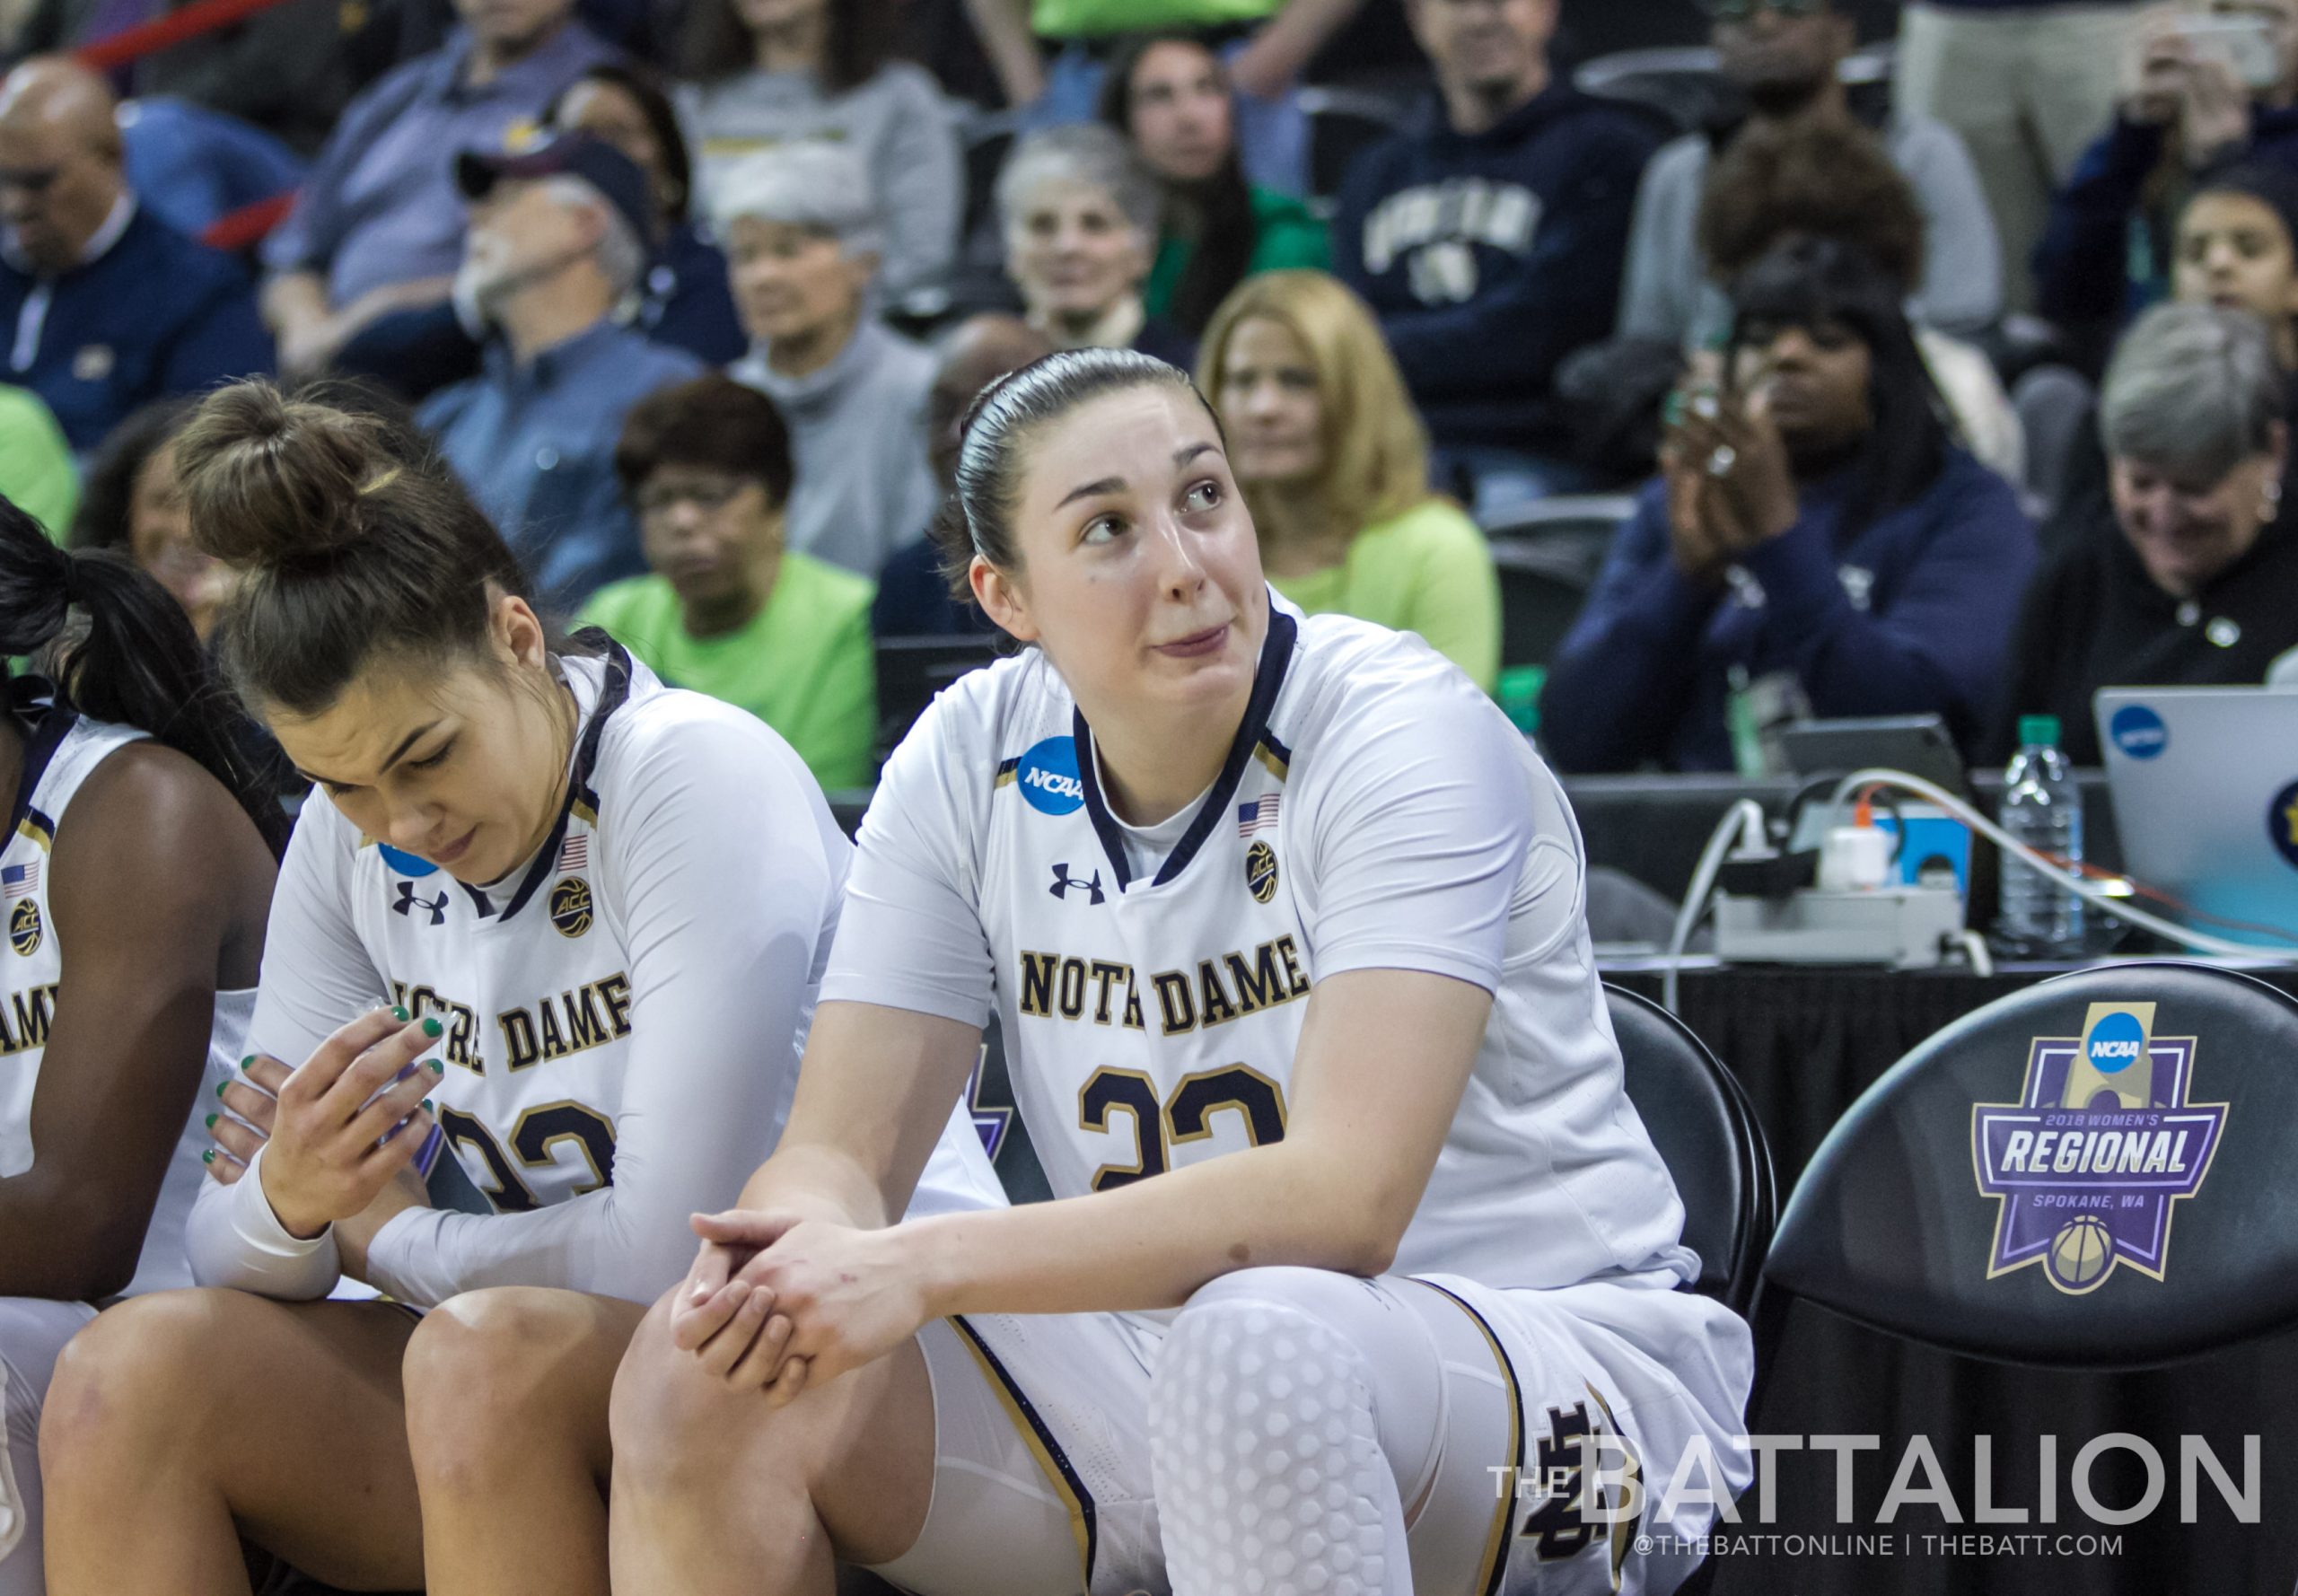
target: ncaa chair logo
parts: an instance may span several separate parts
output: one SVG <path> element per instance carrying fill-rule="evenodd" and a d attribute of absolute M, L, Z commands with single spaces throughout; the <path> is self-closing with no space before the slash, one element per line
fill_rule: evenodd
<path fill-rule="evenodd" d="M 1066 735 L 1039 741 L 1016 760 L 1010 774 L 1000 777 L 1014 781 L 1031 808 L 1052 816 L 1070 815 L 1083 805 L 1083 794 L 1074 739 Z"/>
<path fill-rule="evenodd" d="M 1976 1104 L 1972 1122 L 1974 1171 L 1979 1193 L 1999 1202 L 1988 1278 L 2040 1263 L 2052 1286 L 2071 1295 L 2095 1291 L 2122 1262 L 2158 1280 L 2163 1278 L 2175 1201 L 2198 1192 L 2219 1141 L 2230 1105 L 2188 1101 L 2197 1039 L 2153 1036 L 2154 1003 L 2091 1004 L 2081 1038 L 2038 1038 L 2031 1043 L 2021 1101 L 2014 1104 Z"/>
<path fill-rule="evenodd" d="M 2126 757 L 2143 761 L 2155 759 L 2167 750 L 2169 738 L 2166 725 L 2158 713 L 2145 705 L 2130 704 L 2119 708 L 2111 718 L 2108 731 L 2112 742 Z"/>

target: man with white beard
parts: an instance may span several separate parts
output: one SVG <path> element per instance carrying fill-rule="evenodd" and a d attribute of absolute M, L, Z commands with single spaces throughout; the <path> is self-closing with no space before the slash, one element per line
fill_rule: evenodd
<path fill-rule="evenodd" d="M 481 373 L 432 396 L 418 415 L 449 463 L 520 557 L 546 604 L 568 613 L 602 583 L 646 571 L 642 548 L 614 472 L 613 452 L 628 409 L 655 390 L 700 375 L 704 366 L 688 353 L 649 341 L 613 314 L 643 277 L 651 256 L 656 211 L 645 175 L 620 152 L 589 136 L 572 135 L 519 155 L 461 153 L 456 182 L 469 204 L 469 230 L 454 291 L 467 318 L 489 329 Z"/>

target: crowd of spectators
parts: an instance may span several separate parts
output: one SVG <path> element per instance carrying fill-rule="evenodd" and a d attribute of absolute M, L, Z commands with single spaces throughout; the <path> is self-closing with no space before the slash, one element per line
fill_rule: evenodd
<path fill-rule="evenodd" d="M 1557 48 L 1567 0 L 1392 0 L 1417 49 L 1417 87 L 1374 74 L 1387 128 L 1313 183 L 1303 75 L 1365 0 L 960 0 L 973 63 L 900 54 L 928 0 L 294 0 L 101 71 L 73 52 L 176 8 L 178 0 L 0 0 L 1 492 L 75 543 L 119 548 L 160 578 L 206 636 L 235 577 L 190 545 L 172 457 L 192 397 L 237 375 L 340 385 L 412 422 L 505 535 L 561 618 L 606 627 L 667 678 L 745 706 L 780 730 L 829 788 L 867 785 L 881 750 L 880 640 L 988 639 L 989 627 L 927 539 L 953 475 L 964 411 L 985 385 L 1054 349 L 1126 346 L 1189 369 L 1217 411 L 1275 589 L 1292 603 L 1416 632 L 1489 691 L 1533 665 L 1538 736 L 1565 770 L 1768 770 L 1782 727 L 1805 718 L 1933 712 L 1974 758 L 2000 759 L 2018 715 L 2052 713 L 2091 759 L 2089 697 L 2107 684 L 2267 681 L 2298 644 L 2298 542 L 2282 525 L 2298 368 L 2298 0 L 1929 1 L 1903 7 L 1893 84 L 1850 71 L 1862 40 L 1838 0 L 1706 0 L 1715 94 L 1696 127 L 1649 97 L 1578 87 Z M 1575 623 L 1530 655 L 1513 634 L 1495 547 L 1528 537 L 1557 495 L 1622 495 Z"/>

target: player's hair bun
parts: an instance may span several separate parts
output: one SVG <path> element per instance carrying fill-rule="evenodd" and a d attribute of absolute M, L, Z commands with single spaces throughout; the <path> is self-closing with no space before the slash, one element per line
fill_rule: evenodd
<path fill-rule="evenodd" d="M 361 537 L 360 502 L 389 487 L 399 466 L 379 419 L 315 403 L 288 400 L 269 382 L 250 380 L 222 389 L 205 400 L 175 443 L 195 540 L 208 553 L 240 566 L 282 566 L 326 558 Z"/>

